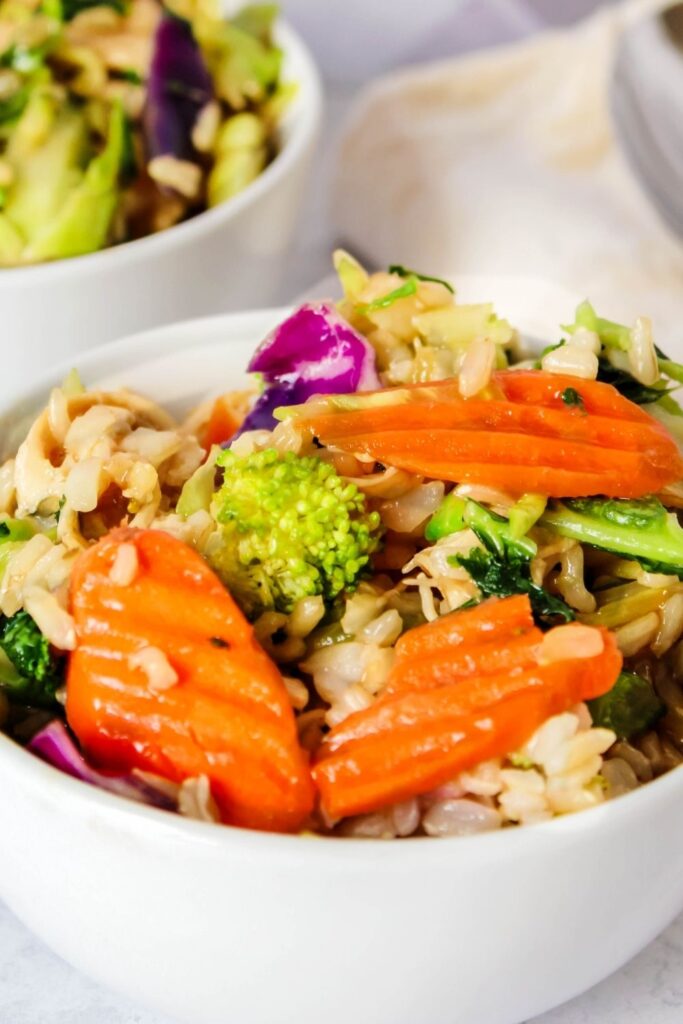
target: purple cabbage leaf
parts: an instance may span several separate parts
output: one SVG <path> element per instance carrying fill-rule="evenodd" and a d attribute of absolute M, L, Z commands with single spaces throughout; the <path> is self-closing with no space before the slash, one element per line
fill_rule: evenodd
<path fill-rule="evenodd" d="M 261 374 L 265 387 L 237 434 L 256 429 L 272 429 L 276 422 L 272 412 L 279 406 L 300 404 L 316 394 L 342 394 L 376 389 L 381 386 L 376 370 L 374 349 L 337 311 L 332 303 L 304 304 L 269 334 L 254 354 L 248 366 L 249 371 Z"/>
<path fill-rule="evenodd" d="M 172 795 L 172 784 L 167 784 L 165 780 L 160 780 L 159 788 L 147 777 L 133 773 L 125 774 L 113 774 L 100 772 L 89 766 L 77 748 L 63 722 L 58 719 L 54 719 L 34 736 L 28 744 L 28 749 L 43 760 L 65 773 L 97 787 L 133 800 L 167 810 L 177 810 L 177 801 Z"/>
<path fill-rule="evenodd" d="M 163 155 L 171 155 L 179 159 L 190 159 L 194 156 L 191 134 L 199 112 L 214 96 L 212 80 L 189 23 L 175 16 L 163 14 L 155 34 L 147 88 L 147 99 L 143 117 L 143 126 L 148 159 Z"/>

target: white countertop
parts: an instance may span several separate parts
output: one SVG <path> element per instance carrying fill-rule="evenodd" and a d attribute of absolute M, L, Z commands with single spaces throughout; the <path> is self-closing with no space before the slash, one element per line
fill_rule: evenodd
<path fill-rule="evenodd" d="M 15 919 L 8 909 L 0 904 L 0 1024 L 173 1024 L 167 1019 L 135 1006 L 84 977 L 53 954 Z M 681 1024 L 683 1016 L 683 916 L 625 968 L 584 995 L 537 1019 L 533 1024 Z M 316 182 L 309 195 L 294 249 L 291 274 L 281 300 L 297 295 L 329 272 L 329 253 L 334 242 L 326 221 L 326 183 L 333 150 L 333 137 L 353 90 L 353 86 L 336 86 L 329 98 L 326 134 L 316 169 Z M 548 0 L 531 0 L 509 4 L 504 0 L 488 4 L 490 9 L 514 8 L 520 35 L 533 26 L 519 13 L 527 7 L 530 19 L 546 16 L 552 8 Z M 292 0 L 291 7 L 296 20 L 304 23 L 315 7 L 319 13 L 322 6 L 307 0 Z M 562 18 L 567 19 L 568 8 L 585 11 L 592 0 L 567 0 L 562 6 Z M 438 2 L 434 9 L 444 12 L 452 2 Z M 478 38 L 469 21 L 470 39 Z M 341 5 L 334 1 L 330 10 Z M 462 0 L 464 7 L 472 0 Z M 360 6 L 353 0 L 350 7 Z"/>

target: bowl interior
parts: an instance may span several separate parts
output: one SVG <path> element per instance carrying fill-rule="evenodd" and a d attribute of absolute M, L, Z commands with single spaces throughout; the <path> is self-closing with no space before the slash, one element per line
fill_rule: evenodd
<path fill-rule="evenodd" d="M 253 351 L 266 334 L 287 315 L 289 309 L 283 308 L 212 317 L 163 327 L 96 348 L 79 358 L 77 367 L 87 387 L 109 389 L 124 387 L 144 393 L 179 416 L 206 398 L 246 383 L 246 366 Z M 508 318 L 535 347 L 558 340 L 560 324 L 570 318 L 578 298 L 570 292 L 542 280 L 516 277 L 474 276 L 456 278 L 458 299 L 463 302 L 493 301 L 497 314 Z M 0 735 L 0 762 L 15 770 L 27 757 L 42 789 L 47 772 L 63 799 L 98 806 L 154 828 L 162 827 L 159 812 L 122 800 L 76 781 L 37 761 Z M 71 367 L 67 362 L 43 375 L 27 393 L 0 407 L 0 427 L 5 458 L 24 436 L 28 421 L 46 401 L 50 389 L 64 379 Z M 656 790 L 662 800 L 683 785 L 683 772 L 673 772 L 622 801 L 593 809 L 589 814 L 572 815 L 532 831 L 560 828 L 571 833 L 582 830 L 586 817 L 592 820 L 624 813 L 622 804 L 648 802 L 647 792 Z M 203 841 L 220 842 L 221 837 L 231 835 L 234 841 L 241 830 L 208 828 L 199 823 L 162 815 L 166 832 L 202 835 Z M 525 843 L 525 828 L 507 836 L 507 841 Z M 268 848 L 284 837 L 258 836 Z M 252 844 L 255 835 L 245 832 L 243 842 Z M 477 837 L 487 842 L 496 836 Z"/>

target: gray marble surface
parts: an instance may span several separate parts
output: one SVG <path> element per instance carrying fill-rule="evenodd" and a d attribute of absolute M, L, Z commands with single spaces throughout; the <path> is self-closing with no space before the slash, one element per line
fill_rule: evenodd
<path fill-rule="evenodd" d="M 173 1024 L 168 1019 L 134 1005 L 81 975 L 52 953 L 0 904 L 0 1024 Z M 537 1019 L 533 1024 L 681 1024 L 683 1020 L 683 916 L 656 941 L 618 973 L 575 1000 Z M 333 159 L 335 138 L 364 68 L 355 63 L 347 75 L 339 74 L 329 92 L 326 125 L 316 166 L 316 179 L 309 193 L 293 249 L 292 268 L 281 297 L 283 302 L 302 292 L 329 272 L 329 253 L 335 240 L 328 226 L 325 188 Z M 458 28 L 459 49 L 480 44 L 483 32 L 488 40 L 514 37 L 541 27 L 546 20 L 566 21 L 595 5 L 593 0 L 476 0 L 478 16 L 486 8 L 483 22 L 469 17 Z M 325 0 L 325 4 L 310 0 L 290 0 L 291 13 L 303 31 L 312 34 L 323 29 L 319 10 L 345 12 L 367 9 L 365 0 Z M 445 18 L 450 23 L 456 0 L 435 0 L 433 26 L 423 18 L 418 48 L 413 32 L 411 49 L 395 44 L 396 52 L 411 60 L 427 55 L 431 40 L 439 39 L 438 18 Z M 405 20 L 396 16 L 396 8 L 414 0 L 394 0 L 392 23 L 399 27 Z M 324 62 L 327 52 L 326 34 L 317 49 Z M 461 0 L 464 11 L 474 11 L 472 0 Z"/>

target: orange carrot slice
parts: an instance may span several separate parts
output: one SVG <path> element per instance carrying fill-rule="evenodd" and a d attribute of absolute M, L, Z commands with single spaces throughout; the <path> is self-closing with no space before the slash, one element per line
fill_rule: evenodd
<path fill-rule="evenodd" d="M 494 640 L 501 643 L 513 636 L 533 628 L 534 622 L 528 595 L 516 595 L 503 600 L 491 599 L 470 608 L 452 612 L 432 622 L 410 629 L 399 638 L 396 645 L 396 665 L 406 662 L 419 663 L 426 657 L 437 655 L 451 656 L 457 649 L 474 647 Z"/>
<path fill-rule="evenodd" d="M 324 755 L 314 769 L 314 775 L 326 813 L 335 820 L 351 815 L 369 812 L 428 791 L 452 779 L 460 772 L 477 764 L 518 748 L 549 715 L 548 701 L 544 694 L 531 691 L 515 695 L 500 703 L 494 710 L 488 709 L 458 717 L 457 725 L 429 731 L 383 735 L 356 750 Z"/>
<path fill-rule="evenodd" d="M 433 689 L 456 681 L 474 676 L 488 676 L 520 670 L 534 664 L 543 635 L 540 629 L 534 627 L 519 635 L 508 638 L 501 636 L 472 647 L 463 646 L 450 651 L 446 657 L 441 652 L 418 661 L 410 658 L 403 658 L 395 663 L 382 696 L 407 691 Z"/>
<path fill-rule="evenodd" d="M 333 818 L 364 812 L 426 791 L 485 759 L 507 755 L 524 742 L 548 716 L 564 711 L 576 703 L 608 692 L 618 676 L 622 661 L 614 637 L 605 630 L 589 635 L 594 653 L 582 658 L 581 645 L 586 643 L 585 625 L 563 625 L 545 636 L 561 638 L 559 645 L 543 641 L 539 630 L 521 621 L 525 610 L 530 620 L 527 597 L 488 602 L 470 611 L 456 613 L 406 634 L 384 694 L 370 708 L 352 715 L 330 731 L 325 740 L 313 773 L 326 810 Z M 502 651 L 510 654 L 503 671 L 490 634 L 481 630 L 487 617 L 499 626 Z M 543 663 L 543 652 L 551 649 L 576 650 L 576 656 Z M 510 632 L 512 622 L 519 622 L 517 636 Z M 428 634 L 434 630 L 434 644 Z M 465 620 L 459 629 L 458 618 Z"/>
<path fill-rule="evenodd" d="M 77 558 L 72 575 L 71 606 L 79 640 L 68 665 L 66 718 L 87 754 L 102 768 L 121 770 L 145 769 L 176 782 L 206 774 L 224 823 L 278 831 L 297 831 L 312 809 L 313 791 L 307 759 L 298 744 L 293 713 L 278 669 L 256 642 L 253 631 L 221 583 L 196 552 L 178 540 L 160 531 L 123 529 L 112 532 Z M 124 545 L 132 546 L 135 572 L 126 586 L 116 581 L 115 560 Z M 178 681 L 159 681 L 145 663 L 151 649 L 152 659 L 171 669 Z"/>
<path fill-rule="evenodd" d="M 223 395 L 214 401 L 210 417 L 202 432 L 200 440 L 203 448 L 209 451 L 213 445 L 219 445 L 229 440 L 239 427 L 240 423 Z"/>
<path fill-rule="evenodd" d="M 551 497 L 575 497 L 595 494 L 631 498 L 654 492 L 683 476 L 683 464 L 676 444 L 663 426 L 607 384 L 535 371 L 508 371 L 495 374 L 491 398 L 461 399 L 452 382 L 399 390 L 405 400 L 369 408 L 364 395 L 362 407 L 343 411 L 300 414 L 299 422 L 327 444 L 349 452 L 366 454 L 385 464 L 425 476 L 456 482 L 486 483 L 516 493 L 533 490 Z M 581 396 L 583 407 L 567 406 L 561 396 L 568 386 Z"/>

